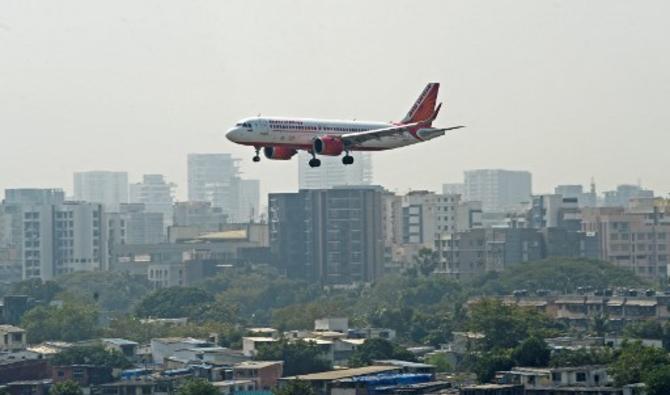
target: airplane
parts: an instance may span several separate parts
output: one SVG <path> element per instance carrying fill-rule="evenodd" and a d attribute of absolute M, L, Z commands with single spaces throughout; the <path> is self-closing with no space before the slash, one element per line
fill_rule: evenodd
<path fill-rule="evenodd" d="M 351 151 L 377 151 L 394 149 L 430 140 L 443 135 L 448 131 L 459 129 L 465 126 L 455 126 L 443 128 L 435 128 L 431 125 L 439 113 L 442 103 L 436 106 L 439 83 L 428 83 L 402 121 L 393 123 L 358 121 L 328 120 L 308 118 L 264 117 L 253 117 L 242 119 L 227 131 L 226 138 L 235 143 L 254 147 L 255 151 L 254 162 L 259 162 L 261 148 L 266 158 L 273 160 L 290 160 L 300 149 L 309 152 L 312 156 L 309 162 L 309 167 L 319 167 L 321 162 L 316 155 L 331 156 L 340 156 L 343 152 L 342 162 L 345 166 L 355 163 Z"/>

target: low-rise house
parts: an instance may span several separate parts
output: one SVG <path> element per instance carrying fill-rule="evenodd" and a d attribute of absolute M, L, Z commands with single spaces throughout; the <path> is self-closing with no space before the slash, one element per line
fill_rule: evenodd
<path fill-rule="evenodd" d="M 178 350 L 193 348 L 204 348 L 211 347 L 212 344 L 204 340 L 196 339 L 188 337 L 183 338 L 181 337 L 171 337 L 169 338 L 157 338 L 151 340 L 151 353 L 153 362 L 157 364 L 163 364 L 166 358 L 173 356 Z"/>
<path fill-rule="evenodd" d="M 12 352 L 21 350 L 25 350 L 27 345 L 26 338 L 26 332 L 24 329 L 11 325 L 0 325 L 0 351 L 7 351 Z"/>
<path fill-rule="evenodd" d="M 612 380 L 608 375 L 606 365 L 593 365 L 587 366 L 556 368 L 536 368 L 518 367 L 508 371 L 497 372 L 498 381 L 503 384 L 519 384 L 524 386 L 527 394 L 541 395 L 558 393 L 561 394 L 565 391 L 574 391 L 578 389 L 583 392 L 567 392 L 570 393 L 580 393 L 584 392 L 600 394 L 604 390 L 608 395 L 608 391 L 612 390 Z"/>
<path fill-rule="evenodd" d="M 436 366 L 430 364 L 415 362 L 399 360 L 373 360 L 373 365 L 388 366 L 392 366 L 397 367 L 402 369 L 402 373 L 409 374 L 425 374 L 429 375 L 434 379 L 436 371 Z"/>
<path fill-rule="evenodd" d="M 53 383 L 50 379 L 41 379 L 37 380 L 30 380 L 14 381 L 6 384 L 6 391 L 11 395 L 48 395 L 51 387 Z"/>
<path fill-rule="evenodd" d="M 138 343 L 130 340 L 118 338 L 101 338 L 102 343 L 106 350 L 111 351 L 116 351 L 120 353 L 130 360 L 134 360 L 137 356 Z"/>
<path fill-rule="evenodd" d="M 214 346 L 210 347 L 188 348 L 177 350 L 173 355 L 174 358 L 191 363 L 195 362 L 199 363 L 203 363 L 223 365 L 232 365 L 249 360 L 251 358 L 244 355 L 241 351 L 219 346 Z"/>
<path fill-rule="evenodd" d="M 243 349 L 243 355 L 248 357 L 252 357 L 256 355 L 260 346 L 267 344 L 273 343 L 278 341 L 278 339 L 271 337 L 243 337 L 242 341 Z"/>
<path fill-rule="evenodd" d="M 87 364 L 72 364 L 74 365 L 56 366 L 52 367 L 51 379 L 55 383 L 69 380 L 77 382 L 82 387 L 88 387 L 92 385 L 97 385 L 107 383 L 113 381 L 112 370 L 111 368 Z"/>
<path fill-rule="evenodd" d="M 48 361 L 40 354 L 29 351 L 19 351 L 11 353 L 0 353 L 0 384 L 3 384 L 19 380 L 35 380 L 48 379 L 50 376 Z"/>
<path fill-rule="evenodd" d="M 233 378 L 236 380 L 253 380 L 256 390 L 269 390 L 276 387 L 278 380 L 282 377 L 283 371 L 283 361 L 248 361 L 235 365 L 233 368 Z"/>
<path fill-rule="evenodd" d="M 525 395 L 525 390 L 523 385 L 507 384 L 483 384 L 481 385 L 475 385 L 462 387 L 459 391 L 459 395 Z"/>
<path fill-rule="evenodd" d="M 191 376 L 185 375 L 167 376 L 153 375 L 151 376 L 144 376 L 130 380 L 124 380 L 97 386 L 91 391 L 101 395 L 175 395 L 179 386 Z"/>
<path fill-rule="evenodd" d="M 334 383 L 339 380 L 385 373 L 398 373 L 402 370 L 398 367 L 388 366 L 381 366 L 373 365 L 364 367 L 329 371 L 296 376 L 283 377 L 279 381 L 279 387 L 287 384 L 288 382 L 297 380 L 307 382 L 313 389 L 317 395 L 330 395 Z"/>
<path fill-rule="evenodd" d="M 227 380 L 223 381 L 211 382 L 217 389 L 221 395 L 235 395 L 241 393 L 250 393 L 256 390 L 254 382 L 250 380 Z"/>

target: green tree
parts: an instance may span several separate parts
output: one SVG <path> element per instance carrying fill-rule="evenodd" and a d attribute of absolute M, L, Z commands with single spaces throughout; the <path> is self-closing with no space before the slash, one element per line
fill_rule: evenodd
<path fill-rule="evenodd" d="M 394 359 L 410 361 L 414 361 L 416 360 L 413 354 L 396 344 L 381 338 L 372 338 L 367 340 L 354 351 L 349 360 L 349 364 L 354 367 L 369 365 L 373 360 Z"/>
<path fill-rule="evenodd" d="M 150 284 L 145 277 L 133 276 L 126 273 L 107 272 L 103 271 L 91 272 L 82 271 L 59 276 L 56 280 L 59 286 L 67 292 L 77 298 L 77 300 L 96 305 L 102 310 L 107 311 L 128 312 L 136 302 L 147 294 L 150 290 Z"/>
<path fill-rule="evenodd" d="M 641 321 L 637 322 L 630 323 L 624 327 L 623 335 L 630 338 L 637 339 L 664 339 L 664 329 L 660 322 L 654 321 Z"/>
<path fill-rule="evenodd" d="M 309 383 L 304 381 L 298 380 L 289 380 L 288 383 L 272 391 L 274 395 L 316 395 L 315 391 Z"/>
<path fill-rule="evenodd" d="M 322 350 L 314 343 L 301 341 L 289 342 L 286 338 L 279 341 L 259 347 L 255 360 L 272 360 L 284 362 L 283 373 L 288 376 L 300 375 L 329 370 L 331 369 L 330 362 L 324 359 Z"/>
<path fill-rule="evenodd" d="M 637 341 L 635 342 L 626 342 L 623 344 L 619 355 L 609 368 L 609 373 L 613 376 L 616 386 L 622 386 L 628 384 L 643 382 L 643 376 L 646 372 L 650 372 L 657 367 L 667 365 L 670 361 L 667 354 L 664 350 L 651 347 L 643 346 L 641 342 Z"/>
<path fill-rule="evenodd" d="M 435 365 L 437 372 L 448 372 L 452 370 L 452 366 L 451 366 L 445 353 L 435 353 L 435 354 L 428 356 L 424 358 L 424 362 L 430 364 Z"/>
<path fill-rule="evenodd" d="M 198 378 L 193 378 L 185 381 L 178 389 L 177 394 L 180 395 L 218 395 L 219 393 L 216 387 L 206 380 Z"/>
<path fill-rule="evenodd" d="M 429 248 L 421 248 L 417 254 L 414 258 L 415 264 L 419 271 L 423 276 L 428 276 L 432 274 L 437 267 L 439 262 L 439 258 L 438 254 Z"/>
<path fill-rule="evenodd" d="M 99 332 L 98 323 L 98 310 L 93 306 L 82 304 L 72 304 L 66 303 L 62 307 L 54 306 L 38 306 L 30 310 L 22 317 L 21 325 L 27 332 L 27 338 L 30 343 L 37 343 L 48 340 L 77 341 L 89 339 L 96 337 Z"/>
<path fill-rule="evenodd" d="M 90 364 L 110 369 L 127 369 L 134 365 L 120 353 L 116 351 L 108 351 L 101 345 L 94 345 L 92 346 L 75 346 L 65 349 L 53 356 L 51 363 L 55 366 L 63 365 L 84 364 Z"/>
<path fill-rule="evenodd" d="M 493 299 L 484 299 L 471 306 L 468 326 L 471 330 L 483 333 L 485 337 L 482 342 L 484 350 L 513 348 L 521 341 L 531 336 L 545 337 L 544 335 L 553 334 L 552 323 L 547 316 L 535 310 L 523 308 L 513 305 L 506 305 L 501 301 Z"/>
<path fill-rule="evenodd" d="M 67 380 L 54 384 L 49 391 L 49 395 L 83 395 L 83 392 L 78 383 L 71 380 Z"/>
<path fill-rule="evenodd" d="M 48 303 L 52 301 L 57 294 L 64 290 L 54 281 L 49 281 L 43 282 L 40 278 L 35 278 L 21 281 L 12 285 L 8 294 L 21 295 L 26 295 L 41 303 Z"/>
<path fill-rule="evenodd" d="M 206 305 L 215 302 L 214 296 L 210 293 L 200 288 L 188 287 L 171 287 L 157 290 L 144 297 L 135 308 L 135 314 L 140 317 L 175 318 L 192 316 Z"/>
<path fill-rule="evenodd" d="M 519 344 L 512 352 L 512 359 L 515 361 L 516 365 L 532 367 L 544 367 L 548 366 L 551 354 L 551 350 L 550 349 L 544 340 L 536 337 L 530 337 Z"/>
<path fill-rule="evenodd" d="M 593 348 L 589 349 L 581 348 L 583 349 L 569 350 L 562 350 L 552 355 L 549 364 L 550 367 L 574 367 L 588 365 L 603 365 L 610 364 L 614 359 L 614 352 L 609 348 Z"/>
<path fill-rule="evenodd" d="M 491 382 L 495 376 L 496 371 L 510 370 L 514 365 L 514 361 L 506 350 L 494 350 L 496 351 L 486 352 L 477 359 L 473 370 L 477 377 L 477 380 L 481 383 Z"/>
<path fill-rule="evenodd" d="M 665 395 L 670 394 L 670 365 L 663 365 L 655 368 L 643 375 L 644 382 L 646 385 L 646 391 L 647 395 Z"/>

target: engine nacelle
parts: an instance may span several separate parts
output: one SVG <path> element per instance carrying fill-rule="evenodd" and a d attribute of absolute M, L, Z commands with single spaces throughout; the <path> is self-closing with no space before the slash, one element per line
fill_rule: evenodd
<path fill-rule="evenodd" d="M 274 160 L 288 160 L 292 158 L 297 152 L 295 149 L 282 147 L 277 147 L 270 146 L 262 148 L 266 158 Z"/>
<path fill-rule="evenodd" d="M 326 135 L 326 136 L 316 138 L 313 143 L 313 149 L 316 154 L 322 155 L 333 156 L 337 156 L 341 154 L 344 150 L 344 144 L 340 138 L 336 136 L 330 136 Z"/>

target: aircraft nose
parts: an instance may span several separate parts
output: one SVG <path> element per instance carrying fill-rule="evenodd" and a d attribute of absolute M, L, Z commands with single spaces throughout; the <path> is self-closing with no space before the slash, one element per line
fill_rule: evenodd
<path fill-rule="evenodd" d="M 226 135 L 225 135 L 228 140 L 232 142 L 235 142 L 238 128 L 234 127 L 227 131 Z"/>

